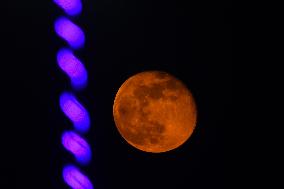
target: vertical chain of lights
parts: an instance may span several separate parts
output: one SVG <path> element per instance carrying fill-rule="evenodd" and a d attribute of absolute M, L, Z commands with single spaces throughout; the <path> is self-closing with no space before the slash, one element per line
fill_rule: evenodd
<path fill-rule="evenodd" d="M 59 101 L 60 107 L 63 112 L 70 120 L 73 124 L 74 129 L 66 131 L 62 134 L 62 144 L 66 150 L 73 154 L 76 161 L 79 165 L 86 165 L 90 163 L 91 157 L 91 150 L 89 145 L 83 136 L 90 129 L 90 118 L 88 112 L 78 100 L 74 94 L 74 91 L 83 89 L 87 84 L 88 75 L 83 63 L 78 59 L 73 51 L 82 48 L 85 43 L 85 36 L 83 30 L 73 22 L 72 22 L 70 18 L 74 18 L 74 16 L 78 16 L 82 11 L 82 4 L 81 0 L 53 0 L 53 2 L 65 12 L 66 16 L 62 16 L 56 19 L 54 24 L 54 28 L 57 35 L 67 43 L 67 47 L 61 48 L 57 53 L 57 63 L 60 68 L 70 79 L 73 92 L 70 91 L 61 93 Z M 86 175 L 74 164 L 68 164 L 63 167 L 62 175 L 65 183 L 74 189 L 93 189 L 93 185 Z"/>

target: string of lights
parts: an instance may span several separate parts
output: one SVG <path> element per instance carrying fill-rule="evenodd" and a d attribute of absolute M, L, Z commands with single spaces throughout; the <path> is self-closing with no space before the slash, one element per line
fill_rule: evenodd
<path fill-rule="evenodd" d="M 85 36 L 83 30 L 77 25 L 69 19 L 69 17 L 78 16 L 82 11 L 82 4 L 81 0 L 53 0 L 55 4 L 65 12 L 66 16 L 61 16 L 55 20 L 54 27 L 55 32 L 60 38 L 64 40 L 68 47 L 61 48 L 57 53 L 57 63 L 60 69 L 69 77 L 71 85 L 74 91 L 83 89 L 87 84 L 88 76 L 86 68 L 80 59 L 76 57 L 73 51 L 84 47 L 85 41 Z M 89 113 L 77 99 L 73 92 L 67 92 L 65 91 L 61 93 L 59 100 L 60 108 L 65 115 L 73 124 L 73 130 L 64 131 L 61 138 L 62 144 L 66 150 L 73 154 L 76 161 L 79 165 L 86 165 L 90 163 L 92 154 L 90 146 L 83 136 L 85 134 L 90 130 L 90 120 Z M 67 185 L 74 189 L 93 189 L 93 185 L 87 176 L 74 164 L 68 164 L 63 167 L 62 175 L 64 180 Z"/>

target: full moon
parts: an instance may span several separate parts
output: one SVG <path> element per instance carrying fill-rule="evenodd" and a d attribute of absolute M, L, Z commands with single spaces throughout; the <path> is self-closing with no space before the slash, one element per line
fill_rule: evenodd
<path fill-rule="evenodd" d="M 187 141 L 192 134 L 196 124 L 197 114 L 196 105 L 192 94 L 186 86 L 179 80 L 173 76 L 165 72 L 159 71 L 149 71 L 136 74 L 125 81 L 119 89 L 114 100 L 113 113 L 115 124 L 120 134 L 129 144 L 138 149 L 146 152 L 159 153 L 169 151 L 177 148 Z"/>

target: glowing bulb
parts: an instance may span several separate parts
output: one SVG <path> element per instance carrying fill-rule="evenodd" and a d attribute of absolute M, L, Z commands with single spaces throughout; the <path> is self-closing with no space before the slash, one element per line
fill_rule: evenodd
<path fill-rule="evenodd" d="M 55 3 L 65 11 L 68 15 L 73 16 L 80 14 L 82 10 L 82 5 L 81 0 L 54 0 Z"/>
<path fill-rule="evenodd" d="M 91 158 L 91 152 L 89 144 L 81 137 L 79 135 L 72 131 L 67 131 L 63 133 L 62 138 L 62 143 L 65 148 L 74 154 L 79 163 L 85 164 L 89 163 Z"/>
<path fill-rule="evenodd" d="M 85 41 L 85 37 L 84 33 L 81 29 L 80 27 L 79 27 L 68 19 L 64 17 L 59 17 L 55 22 L 55 31 L 57 34 L 59 36 L 65 40 L 72 48 L 76 49 L 80 48 L 84 45 Z"/>
<path fill-rule="evenodd" d="M 63 168 L 63 178 L 64 180 L 71 188 L 76 189 L 93 189 L 93 185 L 92 184 L 88 178 L 88 177 L 81 173 L 79 169 L 76 167 L 72 165 L 68 165 Z"/>
<path fill-rule="evenodd" d="M 88 131 L 90 126 L 90 120 L 89 115 L 86 109 L 79 103 L 75 97 L 75 96 L 70 93 L 66 92 L 64 92 L 60 97 L 60 106 L 65 115 L 72 121 L 76 130 L 84 133 Z"/>
<path fill-rule="evenodd" d="M 79 59 L 77 59 L 71 50 L 67 49 L 64 48 L 64 49 L 59 50 L 57 54 L 57 61 L 60 68 L 70 77 L 72 86 L 77 89 L 80 89 L 86 86 L 87 84 L 87 72 L 84 66 Z"/>

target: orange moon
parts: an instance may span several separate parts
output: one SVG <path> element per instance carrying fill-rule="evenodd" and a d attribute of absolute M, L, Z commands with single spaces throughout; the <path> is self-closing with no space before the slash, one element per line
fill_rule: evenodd
<path fill-rule="evenodd" d="M 192 94 L 182 82 L 173 76 L 165 72 L 159 71 L 147 71 L 136 74 L 125 81 L 119 89 L 114 100 L 113 113 L 115 124 L 122 137 L 131 145 L 138 149 L 146 152 L 159 153 L 172 150 L 180 146 L 187 141 L 192 134 L 196 124 L 197 114 L 196 105 Z"/>

